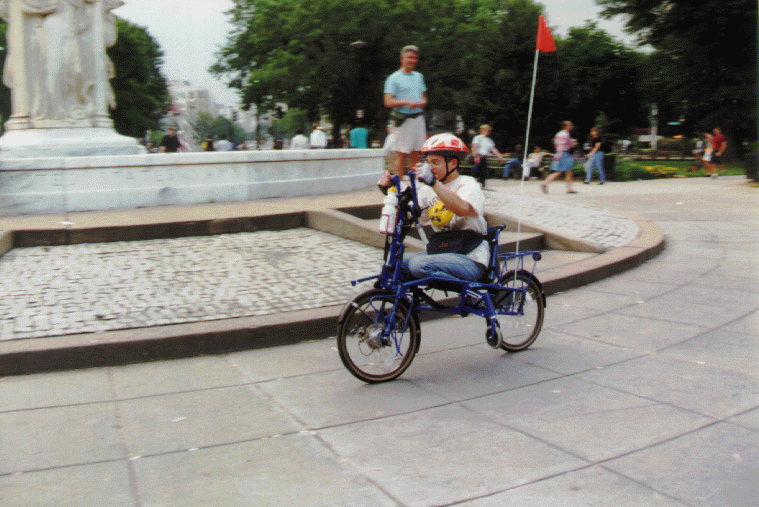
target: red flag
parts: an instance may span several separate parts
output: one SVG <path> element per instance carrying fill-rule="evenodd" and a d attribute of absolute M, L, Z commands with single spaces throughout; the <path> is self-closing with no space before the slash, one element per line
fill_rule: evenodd
<path fill-rule="evenodd" d="M 556 51 L 556 45 L 549 27 L 547 26 L 543 15 L 541 14 L 539 18 L 539 24 L 536 45 L 536 50 L 543 52 L 551 52 Z"/>

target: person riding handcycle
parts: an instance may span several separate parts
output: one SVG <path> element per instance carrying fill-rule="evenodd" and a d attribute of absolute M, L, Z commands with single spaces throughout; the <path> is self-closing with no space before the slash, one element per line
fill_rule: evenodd
<path fill-rule="evenodd" d="M 378 184 L 385 194 L 379 230 L 386 238 L 383 266 L 379 274 L 352 281 L 354 285 L 374 280 L 374 286 L 352 297 L 338 316 L 337 348 L 344 366 L 360 380 L 371 383 L 393 380 L 407 369 L 418 351 L 421 338 L 420 312 L 434 312 L 465 317 L 473 314 L 486 320 L 485 339 L 492 348 L 516 353 L 527 348 L 536 340 L 542 326 L 545 298 L 540 282 L 534 275 L 535 264 L 540 260 L 540 251 L 499 252 L 499 234 L 506 226 L 487 227 L 484 215 L 485 196 L 473 177 L 459 175 L 459 162 L 468 151 L 466 145 L 453 134 L 438 134 L 427 140 L 421 151 L 426 157 L 427 163 L 416 165 L 405 183 L 398 175 L 386 174 Z M 428 241 L 426 253 L 407 253 L 404 238 L 421 224 L 419 218 L 430 222 L 435 232 Z M 532 269 L 525 269 L 526 258 L 532 258 Z M 447 294 L 445 300 L 435 297 L 441 293 Z"/>
<path fill-rule="evenodd" d="M 459 163 L 469 152 L 467 146 L 454 134 L 444 133 L 433 136 L 426 141 L 421 150 L 426 159 L 426 164 L 418 164 L 414 169 L 417 179 L 426 184 L 418 188 L 418 199 L 420 208 L 428 211 L 419 218 L 422 223 L 429 221 L 435 233 L 430 237 L 427 247 L 427 253 L 409 253 L 403 258 L 402 269 L 404 274 L 417 278 L 434 277 L 473 281 L 481 280 L 489 263 L 490 245 L 484 238 L 487 233 L 487 224 L 484 217 L 485 196 L 475 178 L 459 174 Z"/>

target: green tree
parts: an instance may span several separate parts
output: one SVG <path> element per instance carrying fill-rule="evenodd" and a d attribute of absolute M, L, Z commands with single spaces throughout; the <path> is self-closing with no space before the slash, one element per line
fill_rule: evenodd
<path fill-rule="evenodd" d="M 660 119 L 685 120 L 685 126 L 694 129 L 706 130 L 719 125 L 739 143 L 744 139 L 756 140 L 757 1 L 751 0 L 596 0 L 597 4 L 604 7 L 602 14 L 608 18 L 619 15 L 625 16 L 626 29 L 637 36 L 639 41 L 650 45 L 656 50 L 649 58 L 647 71 L 642 77 L 641 88 L 652 101 L 659 104 Z"/>
<path fill-rule="evenodd" d="M 194 128 L 197 135 L 195 141 L 199 144 L 203 142 L 209 135 L 218 140 L 223 134 L 233 143 L 238 144 L 247 141 L 249 135 L 243 128 L 226 118 L 219 116 L 215 117 L 208 113 L 202 111 L 197 113 L 197 118 L 194 124 Z"/>
<path fill-rule="evenodd" d="M 286 3 L 273 0 L 236 0 L 230 14 L 234 28 L 211 71 L 227 77 L 231 86 L 241 89 L 245 104 L 267 111 L 280 102 L 307 111 L 311 120 L 327 115 L 335 128 L 333 135 L 337 137 L 340 127 L 352 122 L 357 109 L 363 109 L 370 128 L 381 131 L 388 113 L 382 105 L 383 80 L 399 67 L 399 49 L 406 44 L 417 44 L 421 50 L 418 70 L 423 73 L 428 87 L 429 111 L 446 113 L 433 115 L 430 130 L 455 128 L 458 115 L 470 129 L 485 121 L 494 125 L 494 140 L 508 149 L 523 140 L 528 114 L 538 18 L 544 7 L 532 0 L 296 0 Z M 638 109 L 628 107 L 635 98 L 638 55 L 592 24 L 572 32 L 566 41 L 561 41 L 561 52 L 541 54 L 533 117 L 533 130 L 548 140 L 558 129 L 558 122 L 565 118 L 582 118 L 583 128 L 589 129 L 595 117 L 602 111 L 610 118 L 610 128 L 624 129 L 636 123 Z M 572 67 L 577 65 L 589 66 L 586 73 Z"/>
<path fill-rule="evenodd" d="M 111 113 L 117 131 L 123 135 L 142 138 L 147 130 L 159 129 L 161 119 L 166 115 L 170 101 L 170 97 L 165 79 L 160 70 L 163 60 L 163 53 L 154 38 L 143 28 L 116 17 L 118 40 L 107 52 L 115 67 L 116 75 L 111 81 L 117 105 Z"/>
<path fill-rule="evenodd" d="M 556 76 L 556 82 L 565 82 L 565 89 L 563 95 L 565 102 L 562 112 L 576 124 L 582 138 L 596 124 L 599 117 L 605 117 L 605 134 L 612 133 L 619 134 L 629 130 L 646 118 L 646 104 L 642 103 L 638 87 L 638 81 L 645 59 L 644 55 L 629 48 L 598 27 L 595 22 L 590 21 L 584 26 L 570 29 L 567 38 L 558 42 L 558 52 L 562 55 L 557 69 L 561 76 Z"/>

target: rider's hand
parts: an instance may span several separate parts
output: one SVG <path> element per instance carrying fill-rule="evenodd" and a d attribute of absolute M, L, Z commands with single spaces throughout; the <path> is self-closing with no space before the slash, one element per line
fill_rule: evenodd
<path fill-rule="evenodd" d="M 393 186 L 390 173 L 386 170 L 380 179 L 377 184 L 381 192 L 386 195 L 389 187 Z"/>
<path fill-rule="evenodd" d="M 414 171 L 418 180 L 426 184 L 431 186 L 435 184 L 436 179 L 432 171 L 431 166 L 427 163 L 424 163 L 415 165 Z"/>

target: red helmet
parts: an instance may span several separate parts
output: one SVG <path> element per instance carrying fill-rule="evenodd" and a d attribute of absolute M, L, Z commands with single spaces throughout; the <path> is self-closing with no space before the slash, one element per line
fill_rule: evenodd
<path fill-rule="evenodd" d="M 434 154 L 445 156 L 454 156 L 460 159 L 470 152 L 466 145 L 457 137 L 450 133 L 440 133 L 429 138 L 424 144 L 421 150 L 425 155 Z"/>

